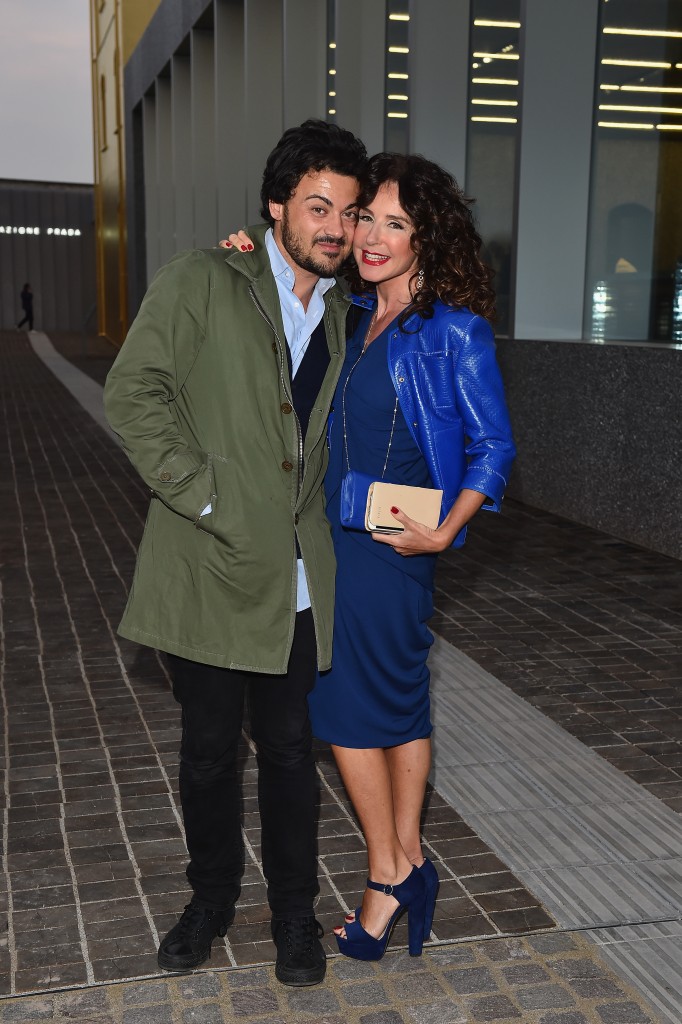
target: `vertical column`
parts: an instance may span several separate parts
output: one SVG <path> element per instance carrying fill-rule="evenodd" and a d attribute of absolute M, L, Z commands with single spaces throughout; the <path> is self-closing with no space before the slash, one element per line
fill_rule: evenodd
<path fill-rule="evenodd" d="M 384 149 L 384 88 L 386 37 L 386 0 L 336 0 L 336 74 L 335 78 L 337 123 L 353 132 L 363 140 L 370 155 Z"/>
<path fill-rule="evenodd" d="M 216 139 L 215 110 L 215 56 L 216 50 L 212 30 L 194 28 L 191 32 L 191 151 L 193 194 L 194 244 L 199 248 L 208 248 L 216 245 L 218 238 L 216 199 L 216 168 L 215 155 Z"/>
<path fill-rule="evenodd" d="M 214 0 L 215 80 L 214 126 L 217 212 L 215 230 L 219 239 L 247 223 L 246 200 L 246 102 L 244 96 L 244 0 Z"/>
<path fill-rule="evenodd" d="M 157 161 L 158 226 L 159 256 L 160 264 L 165 263 L 175 252 L 175 207 L 172 172 L 172 146 L 171 89 L 170 78 L 160 78 L 156 79 L 156 139 Z"/>
<path fill-rule="evenodd" d="M 575 0 L 558 17 L 556 6 L 543 0 L 523 0 L 521 38 L 522 71 L 521 90 L 521 117 L 517 187 L 517 248 L 515 292 L 514 337 L 531 339 L 578 339 L 582 337 L 591 153 L 593 123 L 599 0 Z"/>
<path fill-rule="evenodd" d="M 465 185 L 468 114 L 467 108 L 470 71 L 470 34 L 471 0 L 421 0 L 411 5 L 409 70 L 410 120 L 410 150 L 424 155 L 440 164 L 455 176 L 461 187 Z"/>
<path fill-rule="evenodd" d="M 192 165 L 190 63 L 189 57 L 176 54 L 171 59 L 171 116 L 172 138 L 172 172 L 174 207 L 175 244 L 174 251 L 180 251 L 192 247 L 194 238 L 192 200 Z"/>
<path fill-rule="evenodd" d="M 250 221 L 260 221 L 260 190 L 264 165 L 268 155 L 282 134 L 283 126 L 283 19 L 282 0 L 248 0 L 245 7 L 245 97 L 247 134 L 246 163 L 247 216 Z"/>
<path fill-rule="evenodd" d="M 326 4 L 320 0 L 284 0 L 283 55 L 283 72 L 284 128 L 294 126 L 311 117 L 324 119 L 326 115 L 326 94 L 327 90 L 326 55 L 327 44 L 326 31 Z"/>
<path fill-rule="evenodd" d="M 161 263 L 159 244 L 159 215 L 157 185 L 158 174 L 157 169 L 156 110 L 155 92 L 151 91 L 142 100 L 142 126 L 144 165 L 144 200 L 146 219 L 146 277 L 148 285 Z"/>

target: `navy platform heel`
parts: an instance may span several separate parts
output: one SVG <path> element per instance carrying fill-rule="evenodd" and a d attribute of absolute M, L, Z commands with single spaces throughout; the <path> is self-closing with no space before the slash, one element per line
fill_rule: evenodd
<path fill-rule="evenodd" d="M 424 926 L 424 941 L 428 940 L 431 933 L 436 899 L 440 883 L 436 869 L 432 862 L 426 857 L 424 862 L 418 869 L 424 879 L 426 890 L 426 900 Z"/>
<path fill-rule="evenodd" d="M 344 955 L 357 960 L 372 961 L 381 959 L 385 952 L 393 929 L 398 919 L 405 911 L 408 915 L 408 948 L 411 956 L 421 955 L 424 938 L 424 926 L 427 909 L 426 904 L 426 883 L 422 869 L 415 867 L 403 882 L 396 885 L 386 885 L 367 880 L 367 887 L 394 897 L 400 904 L 393 914 L 381 936 L 376 938 L 368 933 L 360 923 L 360 908 L 356 909 L 355 920 L 345 925 L 346 937 L 336 936 L 339 951 Z"/>

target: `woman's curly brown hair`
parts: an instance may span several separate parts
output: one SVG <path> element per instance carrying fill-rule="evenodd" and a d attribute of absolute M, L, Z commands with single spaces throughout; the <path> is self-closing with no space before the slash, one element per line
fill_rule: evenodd
<path fill-rule="evenodd" d="M 466 307 L 490 321 L 495 321 L 495 297 L 491 282 L 494 272 L 480 258 L 481 239 L 476 230 L 470 208 L 473 201 L 466 197 L 453 177 L 441 167 L 421 156 L 392 153 L 379 153 L 370 159 L 362 177 L 358 203 L 361 210 L 371 204 L 382 185 L 393 182 L 398 186 L 400 204 L 415 226 L 410 245 L 418 257 L 418 268 L 412 279 L 414 289 L 418 272 L 424 270 L 423 286 L 414 294 L 413 302 L 400 317 L 401 328 L 408 316 L 416 312 L 426 319 L 433 317 L 433 304 L 438 299 L 453 307 Z M 356 263 L 352 258 L 344 269 L 344 275 L 355 294 L 361 294 L 372 290 L 373 286 L 363 281 Z"/>

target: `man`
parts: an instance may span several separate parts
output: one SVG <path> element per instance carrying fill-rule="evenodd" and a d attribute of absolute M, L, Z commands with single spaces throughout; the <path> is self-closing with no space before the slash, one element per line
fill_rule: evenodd
<path fill-rule="evenodd" d="M 168 652 L 175 696 L 182 709 L 180 792 L 190 861 L 186 873 L 194 893 L 181 918 L 160 944 L 158 962 L 166 970 L 187 970 L 207 960 L 215 935 L 223 936 L 234 917 L 243 867 L 236 755 L 245 701 L 258 760 L 263 870 L 267 880 L 278 980 L 292 986 L 321 983 L 327 966 L 312 905 L 319 891 L 316 863 L 316 781 L 306 700 L 318 668 L 328 668 L 331 658 L 334 560 L 321 487 L 326 463 L 326 419 L 344 357 L 347 299 L 333 276 L 350 251 L 357 215 L 358 178 L 367 157 L 364 147 L 351 133 L 319 121 L 309 121 L 286 132 L 267 160 L 261 193 L 262 213 L 271 226 L 251 229 L 257 251 L 227 255 L 221 249 L 180 254 L 157 274 L 106 382 L 105 403 L 108 418 L 140 475 L 153 493 L 130 596 L 119 631 L 123 636 Z"/>

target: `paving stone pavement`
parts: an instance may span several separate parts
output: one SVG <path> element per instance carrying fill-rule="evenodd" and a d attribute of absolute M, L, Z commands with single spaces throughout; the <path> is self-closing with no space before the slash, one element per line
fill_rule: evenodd
<path fill-rule="evenodd" d="M 420 959 L 389 952 L 379 964 L 357 962 L 338 957 L 330 961 L 324 985 L 309 989 L 287 989 L 277 983 L 272 966 L 205 972 L 0 1001 L 0 1024 L 32 1024 L 43 1021 L 101 1024 L 313 1024 L 475 1024 L 479 1022 L 542 1024 L 654 1024 L 657 1020 L 634 989 L 614 976 L 596 957 L 596 948 L 578 934 L 556 933 L 533 936 L 454 944 L 428 950 Z"/>
<path fill-rule="evenodd" d="M 659 1019 L 581 935 L 549 931 L 555 924 L 540 904 L 438 793 L 431 792 L 423 826 L 444 878 L 431 945 L 419 961 L 393 952 L 378 966 L 333 959 L 325 986 L 295 993 L 274 981 L 258 845 L 252 750 L 244 742 L 245 832 L 249 854 L 244 899 L 230 940 L 211 960 L 212 971 L 115 984 L 121 978 L 156 974 L 155 940 L 173 921 L 186 896 L 184 851 L 176 794 L 177 721 L 163 661 L 154 653 L 116 639 L 114 628 L 130 579 L 148 495 L 123 456 L 34 355 L 22 336 L 0 334 L 0 388 L 5 422 L 2 487 L 9 514 L 1 522 L 4 692 L 4 890 L 0 884 L 0 917 L 9 937 L 0 947 L 0 1021 L 65 1020 L 126 1022 L 314 1021 L 377 1024 L 522 1020 L 534 1024 L 635 1023 Z M 509 501 L 501 517 L 480 517 L 465 550 L 445 556 L 439 573 L 435 629 L 488 670 L 600 753 L 624 746 L 675 774 L 680 738 L 665 732 L 678 707 L 682 592 L 674 561 Z M 363 843 L 327 750 L 318 748 L 321 797 L 321 919 L 327 930 L 360 897 L 364 876 Z M 64 353 L 101 383 L 109 359 L 101 341 L 84 353 L 81 338 L 54 339 Z M 650 790 L 678 810 L 675 792 Z M 624 757 L 612 759 L 620 771 L 637 771 Z M 628 714 L 605 729 L 604 715 Z M 634 776 L 639 784 L 656 787 L 655 779 Z M 648 743 L 676 746 L 646 752 Z"/>

